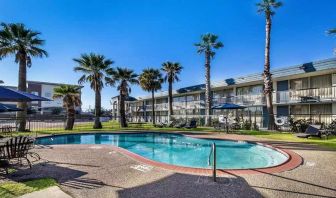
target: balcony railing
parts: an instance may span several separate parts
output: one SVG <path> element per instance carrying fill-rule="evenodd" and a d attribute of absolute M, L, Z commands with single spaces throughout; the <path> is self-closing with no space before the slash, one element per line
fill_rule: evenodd
<path fill-rule="evenodd" d="M 280 91 L 276 92 L 274 97 L 273 95 L 273 97 L 276 103 L 295 103 L 305 101 L 307 102 L 312 101 L 316 102 L 321 101 L 332 101 L 336 100 L 336 87 L 334 86 L 332 87 L 320 88 L 304 89 L 298 90 Z"/>
<path fill-rule="evenodd" d="M 221 98 L 213 99 L 213 105 L 219 105 L 225 103 L 232 103 L 241 105 L 246 106 L 250 106 L 261 105 L 265 104 L 265 97 L 261 94 L 254 94 L 252 95 L 240 95 L 229 97 L 225 97 Z"/>

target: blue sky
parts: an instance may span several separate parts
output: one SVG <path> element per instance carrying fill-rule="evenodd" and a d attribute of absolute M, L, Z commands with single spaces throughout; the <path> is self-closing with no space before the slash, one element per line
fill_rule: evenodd
<path fill-rule="evenodd" d="M 67 83 L 76 83 L 81 74 L 73 72 L 74 63 L 71 58 L 79 57 L 81 53 L 87 53 L 91 52 L 100 53 L 115 61 L 114 66 L 129 67 L 140 73 L 143 68 L 150 67 L 159 68 L 164 61 L 178 61 L 185 67 L 181 75 L 182 80 L 174 85 L 175 88 L 197 84 L 204 82 L 204 57 L 197 54 L 193 44 L 199 41 L 201 34 L 209 32 L 217 34 L 225 46 L 218 51 L 212 65 L 212 80 L 218 80 L 262 71 L 264 54 L 264 16 L 256 13 L 256 3 L 260 0 L 130 0 L 0 0 L 1 5 L 0 22 L 20 22 L 32 29 L 42 32 L 41 38 L 46 40 L 45 48 L 49 53 L 49 58 L 34 59 L 32 68 L 28 69 L 28 80 L 34 80 Z M 283 0 L 284 6 L 278 9 L 273 21 L 271 64 L 273 68 L 293 65 L 315 60 L 333 57 L 333 49 L 336 45 L 336 39 L 326 35 L 325 31 L 336 26 L 336 0 Z M 10 57 L 0 61 L 0 78 L 10 85 L 16 85 L 18 66 L 14 62 L 14 58 Z M 94 105 L 94 94 L 87 84 L 83 91 L 83 107 L 87 108 Z M 108 87 L 103 90 L 102 105 L 109 109 L 109 98 L 118 94 L 115 87 Z M 132 95 L 139 96 L 147 94 L 138 87 L 132 87 Z M 162 90 L 167 90 L 165 84 Z"/>

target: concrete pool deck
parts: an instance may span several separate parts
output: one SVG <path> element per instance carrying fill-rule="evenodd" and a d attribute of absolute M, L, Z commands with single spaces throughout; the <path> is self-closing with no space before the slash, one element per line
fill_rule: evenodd
<path fill-rule="evenodd" d="M 250 136 L 221 134 L 201 134 L 197 136 L 237 139 L 260 142 L 291 150 L 302 156 L 304 160 L 303 164 L 292 170 L 278 173 L 242 174 L 229 174 L 219 177 L 217 183 L 213 182 L 211 177 L 204 175 L 200 175 L 180 173 L 145 164 L 119 152 L 113 147 L 106 145 L 67 145 L 41 146 L 35 149 L 41 156 L 42 160 L 34 165 L 31 170 L 27 169 L 20 170 L 13 174 L 7 179 L 16 181 L 34 178 L 49 177 L 55 178 L 60 184 L 61 189 L 73 197 L 336 197 L 336 151 L 324 149 L 320 147 L 299 143 L 294 143 L 261 139 Z"/>

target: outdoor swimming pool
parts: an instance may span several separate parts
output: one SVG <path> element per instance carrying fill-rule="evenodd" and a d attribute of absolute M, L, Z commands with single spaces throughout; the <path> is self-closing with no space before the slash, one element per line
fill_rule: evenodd
<path fill-rule="evenodd" d="M 173 165 L 197 168 L 211 168 L 213 160 L 209 161 L 209 155 L 211 155 L 211 149 L 212 143 L 216 143 L 217 153 L 217 168 L 222 169 L 238 169 L 261 168 L 276 166 L 285 162 L 289 158 L 284 154 L 271 148 L 256 144 L 242 141 L 236 141 L 218 140 L 193 138 L 178 134 L 160 133 L 94 133 L 90 134 L 72 134 L 51 136 L 38 138 L 36 143 L 44 145 L 67 144 L 101 144 L 117 146 L 144 157 L 152 160 Z"/>

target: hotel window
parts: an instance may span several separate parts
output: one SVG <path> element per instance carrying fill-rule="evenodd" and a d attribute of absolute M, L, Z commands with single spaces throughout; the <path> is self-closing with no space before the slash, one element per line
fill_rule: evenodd
<path fill-rule="evenodd" d="M 35 91 L 33 91 L 30 93 L 38 96 L 39 96 L 39 93 Z"/>
<path fill-rule="evenodd" d="M 309 114 L 309 105 L 293 105 L 295 106 L 291 106 L 290 111 L 292 115 L 308 114 Z"/>
<path fill-rule="evenodd" d="M 313 114 L 317 115 L 318 114 L 332 114 L 332 104 L 312 104 L 310 107 L 310 113 Z"/>
<path fill-rule="evenodd" d="M 331 87 L 332 85 L 332 76 L 330 75 L 323 75 L 319 76 L 314 76 L 310 78 L 310 87 L 313 88 L 322 88 Z"/>
<path fill-rule="evenodd" d="M 224 93 L 223 92 L 225 91 L 221 90 L 219 91 L 214 91 L 213 94 L 213 98 L 215 99 L 224 97 Z"/>
<path fill-rule="evenodd" d="M 33 94 L 37 96 L 39 96 L 39 93 L 35 91 L 32 91 L 31 94 Z M 32 101 L 32 104 L 38 104 L 38 101 Z"/>
<path fill-rule="evenodd" d="M 191 96 L 187 96 L 187 102 L 198 101 L 199 99 L 198 95 L 189 95 Z"/>
<path fill-rule="evenodd" d="M 213 98 L 224 98 L 222 97 L 228 98 L 232 96 L 233 96 L 233 90 L 231 89 L 225 89 L 227 90 L 214 91 L 213 94 Z"/>
<path fill-rule="evenodd" d="M 251 86 L 241 87 L 237 88 L 237 95 L 257 95 L 262 93 L 263 91 L 263 85 L 253 85 L 255 86 Z"/>
<path fill-rule="evenodd" d="M 295 90 L 308 89 L 309 87 L 308 78 L 301 78 L 299 79 L 294 79 L 290 81 L 290 88 L 291 90 Z"/>
<path fill-rule="evenodd" d="M 45 95 L 45 97 L 50 98 L 51 98 L 51 93 L 50 92 L 46 92 Z"/>
<path fill-rule="evenodd" d="M 185 96 L 181 96 L 183 97 L 175 97 L 173 98 L 173 102 L 185 102 Z"/>

